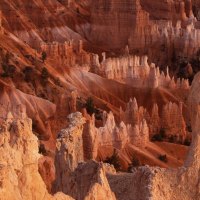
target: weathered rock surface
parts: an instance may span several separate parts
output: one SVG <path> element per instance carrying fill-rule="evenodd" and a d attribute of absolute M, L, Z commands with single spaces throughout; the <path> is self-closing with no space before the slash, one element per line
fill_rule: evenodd
<path fill-rule="evenodd" d="M 84 162 L 83 145 L 82 133 L 83 131 L 83 124 L 85 123 L 85 119 L 83 118 L 81 113 L 77 112 L 69 115 L 68 120 L 69 118 L 69 127 L 65 129 L 61 130 L 61 131 L 58 135 L 57 144 L 56 142 L 57 147 L 57 151 L 55 160 L 56 174 L 56 181 L 55 185 L 56 191 L 62 191 L 66 193 L 68 193 L 66 191 L 70 190 L 70 186 L 69 181 L 67 177 L 75 170 L 78 165 L 79 162 Z"/>
<path fill-rule="evenodd" d="M 75 171 L 71 173 L 67 176 L 63 176 L 63 178 L 68 179 L 68 185 L 63 185 L 63 191 L 67 194 L 68 194 L 78 200 L 100 200 L 107 199 L 114 200 L 116 199 L 114 194 L 111 190 L 106 177 L 105 171 L 103 167 L 103 164 L 99 164 L 94 161 L 88 161 L 90 162 L 86 163 L 79 164 Z"/>
<path fill-rule="evenodd" d="M 30 119 L 26 118 L 18 119 L 14 120 L 11 113 L 9 112 L 7 120 L 1 123 L 0 146 L 0 151 L 1 155 L 0 160 L 0 177 L 1 182 L 0 193 L 0 199 L 11 200 L 36 199 L 40 200 L 45 199 L 57 199 L 70 200 L 71 198 L 62 194 L 56 194 L 54 197 L 48 194 L 46 187 L 38 171 L 38 160 L 41 156 L 38 152 L 38 140 L 36 136 L 32 133 L 32 124 Z"/>
<path fill-rule="evenodd" d="M 160 19 L 171 20 L 175 21 L 176 20 L 186 20 L 187 18 L 192 16 L 192 2 L 190 1 L 183 1 L 185 0 L 180 1 L 174 0 L 170 1 L 154 0 L 141 0 L 141 4 L 143 8 L 144 9 L 150 13 L 150 18 L 160 20 Z M 154 11 L 157 10 L 157 12 Z"/>
<path fill-rule="evenodd" d="M 84 163 L 83 146 L 83 140 L 82 136 L 83 130 L 83 124 L 85 123 L 85 119 L 83 118 L 81 113 L 77 112 L 69 115 L 69 127 L 66 129 L 64 129 L 59 133 L 57 141 L 57 151 L 55 160 L 56 172 L 55 191 L 61 191 L 73 197 L 78 200 L 93 200 L 91 199 L 99 200 L 107 198 L 112 200 L 116 199 L 114 195 L 111 191 L 108 183 L 106 178 L 104 169 L 102 165 L 92 161 L 88 163 Z M 89 145 L 88 143 L 84 145 Z"/>

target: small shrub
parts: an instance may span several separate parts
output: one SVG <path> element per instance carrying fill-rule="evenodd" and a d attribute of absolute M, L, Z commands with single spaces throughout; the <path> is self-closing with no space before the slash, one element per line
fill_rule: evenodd
<path fill-rule="evenodd" d="M 169 138 L 169 142 L 171 143 L 175 143 L 176 141 L 176 136 L 171 135 Z"/>
<path fill-rule="evenodd" d="M 132 170 L 134 167 L 138 167 L 141 166 L 141 162 L 140 161 L 137 157 L 133 156 L 130 164 L 129 163 L 128 172 L 132 172 Z"/>
<path fill-rule="evenodd" d="M 56 78 L 55 80 L 55 84 L 60 87 L 62 87 L 62 86 L 61 82 L 59 78 Z"/>
<path fill-rule="evenodd" d="M 84 107 L 85 107 L 87 111 L 91 116 L 95 111 L 95 109 L 93 99 L 90 97 L 89 97 L 86 102 Z"/>
<path fill-rule="evenodd" d="M 95 119 L 98 120 L 102 120 L 102 113 L 99 109 L 95 109 Z"/>
<path fill-rule="evenodd" d="M 192 128 L 191 125 L 188 125 L 187 127 L 187 131 L 190 132 L 192 132 Z"/>
<path fill-rule="evenodd" d="M 43 80 L 47 80 L 49 77 L 49 72 L 48 71 L 45 67 L 42 69 L 41 76 Z"/>
<path fill-rule="evenodd" d="M 108 163 L 114 166 L 117 171 L 119 171 L 121 167 L 119 159 L 119 155 L 118 157 L 116 150 L 114 150 L 113 155 L 111 157 L 107 157 L 105 161 L 103 162 Z"/>
<path fill-rule="evenodd" d="M 163 141 L 166 137 L 165 129 L 161 128 L 159 133 L 154 135 L 152 138 L 152 141 Z"/>
<path fill-rule="evenodd" d="M 43 63 L 44 63 L 47 57 L 46 51 L 45 53 L 43 50 L 42 55 L 42 59 Z"/>
<path fill-rule="evenodd" d="M 163 141 L 163 139 L 161 135 L 160 134 L 156 134 L 152 137 L 152 141 Z"/>
<path fill-rule="evenodd" d="M 39 153 L 43 155 L 47 155 L 47 152 L 45 148 L 44 144 L 40 144 L 39 149 Z"/>
<path fill-rule="evenodd" d="M 24 75 L 24 79 L 27 83 L 28 82 L 32 79 L 33 73 L 33 68 L 29 66 L 26 66 L 24 70 L 23 71 Z"/>
<path fill-rule="evenodd" d="M 3 58 L 3 62 L 4 64 L 8 64 L 10 60 L 10 54 L 8 53 L 7 52 Z"/>
<path fill-rule="evenodd" d="M 16 71 L 16 67 L 13 65 L 9 65 L 3 64 L 2 66 L 3 70 L 3 74 L 0 76 L 5 77 L 9 77 L 13 78 L 14 75 Z"/>
<path fill-rule="evenodd" d="M 163 128 L 161 128 L 159 133 L 162 138 L 166 138 L 166 136 L 165 129 Z"/>
<path fill-rule="evenodd" d="M 159 155 L 158 158 L 160 160 L 163 162 L 167 163 L 168 161 L 167 155 Z"/>
<path fill-rule="evenodd" d="M 185 147 L 186 146 L 190 146 L 191 144 L 191 142 L 187 137 L 184 142 Z"/>

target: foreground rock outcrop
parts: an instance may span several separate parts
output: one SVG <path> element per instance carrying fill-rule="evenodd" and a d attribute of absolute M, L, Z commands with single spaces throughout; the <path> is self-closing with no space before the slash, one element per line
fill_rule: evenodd
<path fill-rule="evenodd" d="M 55 191 L 61 191 L 73 197 L 78 200 L 89 200 L 93 199 L 98 200 L 109 198 L 107 199 L 115 200 L 115 195 L 111 191 L 108 182 L 106 178 L 105 171 L 102 164 L 99 164 L 93 161 L 84 164 L 83 137 L 82 139 L 83 127 L 85 120 L 80 112 L 76 112 L 69 115 L 69 127 L 61 131 L 58 136 L 57 143 L 57 149 L 55 161 L 56 170 Z"/>
<path fill-rule="evenodd" d="M 36 136 L 32 133 L 32 124 L 31 120 L 26 117 L 24 118 L 14 119 L 11 113 L 8 113 L 6 121 L 2 122 L 1 121 L 0 147 L 0 179 L 1 183 L 0 192 L 0 199 L 11 200 L 25 200 L 29 199 L 31 200 L 36 199 L 38 200 L 47 199 L 51 200 L 56 199 L 71 200 L 71 198 L 63 194 L 59 193 L 54 196 L 48 194 L 46 187 L 38 171 L 38 160 L 41 156 L 38 152 L 38 140 Z"/>

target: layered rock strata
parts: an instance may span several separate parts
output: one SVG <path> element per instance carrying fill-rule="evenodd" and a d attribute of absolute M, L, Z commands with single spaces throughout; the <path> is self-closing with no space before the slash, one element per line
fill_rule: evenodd
<path fill-rule="evenodd" d="M 136 30 L 138 28 L 142 29 L 145 25 L 148 26 L 149 21 L 149 17 L 148 13 L 141 9 L 140 1 L 136 0 L 133 1 L 129 0 L 125 2 L 127 3 L 114 0 L 110 0 L 105 2 L 101 0 L 97 1 L 92 1 L 92 6 L 91 4 L 92 9 L 91 24 L 91 33 L 88 38 L 96 43 L 96 44 L 108 46 L 108 44 L 114 48 L 118 48 L 125 47 L 128 43 L 129 35 L 132 29 Z"/>
<path fill-rule="evenodd" d="M 192 4 L 191 0 L 189 1 L 181 0 L 183 1 L 175 0 L 170 1 L 154 0 L 141 0 L 141 4 L 143 8 L 144 9 L 150 13 L 150 18 L 153 19 L 157 19 L 174 20 L 172 21 L 179 20 L 185 20 L 193 16 L 192 8 Z M 156 10 L 157 10 L 157 12 L 153 12 Z"/>
<path fill-rule="evenodd" d="M 176 25 L 177 21 L 181 21 L 187 24 L 195 20 L 192 11 L 192 6 L 191 1 L 169 1 L 165 2 L 157 1 L 152 2 L 150 1 L 142 1 L 142 4 L 148 12 L 145 11 L 141 6 L 139 0 L 129 1 L 124 3 L 113 0 L 110 0 L 105 3 L 102 1 L 97 1 L 92 4 L 92 13 L 91 17 L 92 21 L 91 26 L 91 33 L 90 38 L 98 44 L 104 45 L 113 49 L 120 49 L 128 45 L 131 50 L 136 50 L 143 51 L 155 46 L 158 54 L 159 49 L 158 44 L 159 42 L 160 46 L 165 45 L 169 50 L 175 43 L 175 47 L 178 42 L 185 46 L 185 51 L 191 51 L 195 50 L 193 46 L 198 47 L 198 38 L 195 36 L 199 35 L 199 30 L 193 28 L 192 32 L 180 26 L 178 28 L 172 25 L 172 20 Z M 158 9 L 162 9 L 162 12 L 154 12 L 155 6 L 153 10 L 151 5 L 155 5 Z M 149 20 L 149 12 L 152 19 L 154 20 Z M 182 31 L 182 35 L 178 33 Z"/>

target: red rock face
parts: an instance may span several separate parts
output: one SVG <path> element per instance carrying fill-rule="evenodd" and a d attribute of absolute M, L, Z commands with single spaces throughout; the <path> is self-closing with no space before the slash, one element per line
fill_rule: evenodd
<path fill-rule="evenodd" d="M 157 0 L 159 1 L 153 0 L 154 1 L 146 0 L 141 0 L 141 4 L 142 6 L 146 11 L 150 13 L 150 18 L 153 19 L 162 20 L 160 19 L 167 20 L 171 20 L 173 21 L 178 20 L 182 20 L 186 18 L 187 17 L 191 16 L 192 6 L 192 5 L 191 1 L 176 1 L 178 0 L 171 1 L 167 1 Z M 154 11 L 156 10 L 157 12 Z"/>
<path fill-rule="evenodd" d="M 142 9 L 139 1 L 125 1 L 127 2 L 115 1 L 110 0 L 103 3 L 103 1 L 95 1 L 92 3 L 91 28 L 91 35 L 89 36 L 91 41 L 95 41 L 98 44 L 107 47 L 109 43 L 112 48 L 119 49 L 125 47 L 129 42 L 130 33 L 140 27 L 145 26 L 149 24 L 149 18 L 148 13 L 143 10 Z"/>

